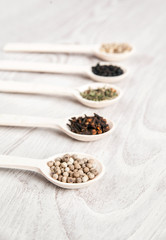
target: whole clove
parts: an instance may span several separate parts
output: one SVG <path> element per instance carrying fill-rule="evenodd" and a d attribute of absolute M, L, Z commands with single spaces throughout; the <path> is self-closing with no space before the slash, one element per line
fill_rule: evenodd
<path fill-rule="evenodd" d="M 97 65 L 92 67 L 92 72 L 97 75 L 102 76 L 108 77 L 110 76 L 112 77 L 122 75 L 124 72 L 120 67 L 112 65 L 101 65 L 98 63 Z"/>
<path fill-rule="evenodd" d="M 94 112 L 94 116 L 89 116 L 85 115 L 84 117 L 77 117 L 79 118 L 74 117 L 68 120 L 71 123 L 67 124 L 71 131 L 78 134 L 87 135 L 95 135 L 104 133 L 110 130 L 110 128 L 106 120 L 102 117 L 95 113 Z"/>

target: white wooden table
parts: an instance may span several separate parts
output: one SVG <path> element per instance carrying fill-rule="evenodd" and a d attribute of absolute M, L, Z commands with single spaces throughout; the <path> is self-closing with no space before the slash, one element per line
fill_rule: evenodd
<path fill-rule="evenodd" d="M 0 240 L 50 240 L 54 239 L 67 240 L 166 240 L 166 163 L 165 159 L 166 146 L 166 94 L 166 49 L 165 45 L 166 39 L 165 29 L 166 17 L 165 10 L 166 4 L 164 0 L 126 1 L 106 0 L 100 1 L 90 0 L 82 1 L 72 0 L 68 1 L 62 0 L 32 0 L 26 1 L 18 0 L 12 1 L 11 0 L 0 1 L 0 49 L 7 42 L 22 42 L 95 43 L 117 41 L 127 41 L 134 45 L 136 49 L 135 55 L 122 64 L 130 69 L 130 77 L 116 85 L 124 89 L 124 97 L 115 105 L 98 111 L 87 108 L 72 99 L 66 98 L 18 95 L 14 94 L 0 94 L 0 113 L 17 114 L 51 117 L 64 117 L 79 114 L 83 112 L 88 113 L 96 112 L 115 121 L 116 129 L 111 136 L 101 141 L 89 143 L 75 141 L 57 131 L 37 129 L 0 127 L 0 154 L 37 158 L 46 158 L 60 152 L 78 151 L 96 155 L 105 164 L 107 171 L 104 178 L 97 184 L 81 190 L 63 190 L 54 186 L 42 177 L 35 173 L 15 170 L 0 169 Z M 46 83 L 52 85 L 75 87 L 92 82 L 84 77 L 47 74 L 0 72 L 0 80 L 11 81 Z M 65 63 L 82 64 L 95 64 L 98 60 L 90 57 L 59 54 L 23 54 L 5 53 L 1 50 L 0 59 Z"/>

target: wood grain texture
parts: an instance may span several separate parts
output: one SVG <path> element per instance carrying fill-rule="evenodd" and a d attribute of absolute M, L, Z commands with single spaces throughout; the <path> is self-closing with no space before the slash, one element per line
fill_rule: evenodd
<path fill-rule="evenodd" d="M 40 42 L 75 43 L 96 43 L 112 41 L 127 41 L 134 45 L 136 49 L 135 55 L 122 64 L 130 69 L 129 77 L 117 85 L 123 89 L 124 93 L 123 98 L 115 105 L 95 112 L 115 121 L 117 128 L 111 136 L 98 142 L 86 143 L 76 141 L 57 131 L 38 129 L 0 127 L 0 153 L 19 156 L 37 158 L 46 158 L 59 152 L 78 151 L 96 155 L 105 164 L 107 171 L 104 178 L 98 183 L 90 187 L 79 190 L 63 190 L 56 187 L 37 174 L 23 171 L 0 169 L 0 240 L 50 240 L 54 239 L 71 240 L 166 240 L 166 234 L 166 156 L 166 95 L 166 83 L 165 79 L 166 71 L 166 50 L 165 45 L 166 37 L 165 30 L 166 16 L 165 12 L 166 2 L 162 0 L 129 1 L 111 0 L 96 1 L 92 0 L 79 1 L 75 0 L 38 0 L 20 1 L 0 0 L 0 48 L 7 42 Z M 67 98 L 5 94 L 0 93 L 0 113 L 6 113 L 53 117 L 64 117 L 82 113 L 93 113 L 94 109 L 88 109 L 74 100 Z M 53 85 L 76 87 L 92 81 L 82 77 L 47 74 L 0 72 L 0 80 L 11 81 L 47 83 Z M 0 59 L 12 59 L 28 61 L 38 61 L 76 64 L 91 64 L 96 63 L 97 59 L 91 57 L 62 54 L 27 54 L 5 53 L 0 50 Z"/>

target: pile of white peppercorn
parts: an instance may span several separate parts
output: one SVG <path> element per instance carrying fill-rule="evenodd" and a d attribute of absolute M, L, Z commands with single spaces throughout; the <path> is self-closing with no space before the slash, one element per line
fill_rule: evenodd
<path fill-rule="evenodd" d="M 120 44 L 116 43 L 106 43 L 108 44 L 103 44 L 100 49 L 100 51 L 107 53 L 124 53 L 129 52 L 133 49 L 132 48 L 129 44 L 125 43 L 118 43 Z"/>
<path fill-rule="evenodd" d="M 64 156 L 56 158 L 54 161 L 49 161 L 47 164 L 50 168 L 52 178 L 56 180 L 60 181 L 64 183 L 83 183 L 93 179 L 98 175 L 98 172 L 96 168 L 95 161 L 92 159 L 85 158 L 81 158 L 74 154 L 74 155 L 65 154 Z"/>

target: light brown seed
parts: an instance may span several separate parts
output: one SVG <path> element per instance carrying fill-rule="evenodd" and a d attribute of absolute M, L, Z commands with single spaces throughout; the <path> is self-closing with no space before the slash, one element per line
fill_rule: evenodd
<path fill-rule="evenodd" d="M 72 164 L 69 160 L 67 163 L 67 166 L 72 165 Z"/>
<path fill-rule="evenodd" d="M 71 156 L 69 159 L 69 162 L 73 164 L 74 162 L 73 158 Z"/>
<path fill-rule="evenodd" d="M 66 183 L 67 177 L 62 177 L 62 182 Z"/>
<path fill-rule="evenodd" d="M 60 174 L 58 177 L 59 182 L 60 181 L 62 181 L 62 176 Z"/>
<path fill-rule="evenodd" d="M 48 163 L 47 161 L 47 165 L 50 167 L 51 167 L 55 164 L 54 163 L 53 161 L 49 161 Z"/>
<path fill-rule="evenodd" d="M 69 172 L 70 170 L 69 166 L 68 168 L 67 166 L 65 169 L 65 172 Z"/>
<path fill-rule="evenodd" d="M 64 163 L 61 163 L 61 167 L 66 168 L 67 167 L 67 163 L 66 162 L 62 162 Z"/>
<path fill-rule="evenodd" d="M 82 164 L 82 168 L 85 168 L 87 166 L 84 164 Z"/>
<path fill-rule="evenodd" d="M 87 163 L 87 167 L 90 168 L 94 167 L 93 166 L 91 163 Z"/>
<path fill-rule="evenodd" d="M 77 183 L 81 183 L 82 181 L 82 179 L 81 178 L 77 178 L 76 181 Z"/>
<path fill-rule="evenodd" d="M 74 170 L 74 165 L 69 165 L 70 170 Z"/>
<path fill-rule="evenodd" d="M 68 172 L 64 172 L 63 175 L 63 176 L 68 177 L 69 175 L 69 173 Z"/>
<path fill-rule="evenodd" d="M 61 170 L 60 169 L 55 172 L 59 175 L 61 174 Z"/>
<path fill-rule="evenodd" d="M 72 177 L 73 177 L 73 172 L 69 172 L 69 176 Z"/>
<path fill-rule="evenodd" d="M 90 170 L 92 174 L 93 173 L 95 176 L 98 175 L 98 171 L 95 169 L 92 169 Z"/>
<path fill-rule="evenodd" d="M 73 183 L 73 178 L 69 177 L 68 177 L 67 182 L 69 183 Z"/>
<path fill-rule="evenodd" d="M 76 183 L 76 178 L 73 178 L 73 183 Z"/>
<path fill-rule="evenodd" d="M 84 163 L 85 163 L 89 160 L 87 158 L 83 158 Z"/>
<path fill-rule="evenodd" d="M 52 178 L 53 177 L 56 181 L 58 178 L 58 174 L 53 174 Z"/>
<path fill-rule="evenodd" d="M 81 168 L 80 164 L 76 163 L 75 165 L 74 163 L 74 167 L 77 169 L 80 169 Z"/>
<path fill-rule="evenodd" d="M 84 174 L 82 169 L 81 169 L 77 171 L 79 172 L 78 173 L 81 175 L 83 175 Z"/>
<path fill-rule="evenodd" d="M 90 178 L 88 179 L 92 179 L 96 176 L 92 173 L 89 173 L 88 177 Z"/>
<path fill-rule="evenodd" d="M 74 175 L 73 173 L 74 177 L 78 178 L 80 175 L 78 172 L 74 172 Z"/>
<path fill-rule="evenodd" d="M 88 180 L 88 176 L 86 174 L 82 179 L 83 182 L 87 182 Z"/>
<path fill-rule="evenodd" d="M 89 168 L 87 167 L 86 167 L 82 170 L 86 173 L 89 172 Z"/>
<path fill-rule="evenodd" d="M 93 164 L 94 162 L 94 160 L 93 159 L 89 159 L 88 162 L 89 163 Z"/>
<path fill-rule="evenodd" d="M 73 159 L 77 159 L 79 157 L 75 154 L 73 155 L 72 156 Z"/>
<path fill-rule="evenodd" d="M 53 166 L 51 167 L 50 168 L 51 172 L 54 172 L 55 171 L 55 167 Z"/>
<path fill-rule="evenodd" d="M 60 161 L 55 161 L 54 165 L 57 166 L 59 166 L 61 164 Z"/>

